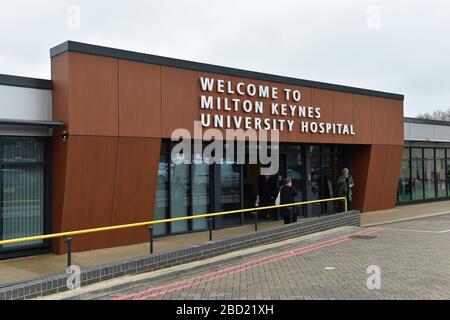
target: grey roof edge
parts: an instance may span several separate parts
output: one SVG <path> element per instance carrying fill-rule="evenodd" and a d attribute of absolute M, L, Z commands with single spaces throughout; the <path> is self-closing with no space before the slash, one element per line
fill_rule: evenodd
<path fill-rule="evenodd" d="M 13 119 L 0 119 L 0 125 L 24 126 L 51 127 L 59 127 L 64 126 L 64 122 L 62 121 L 37 120 L 33 120 Z"/>
<path fill-rule="evenodd" d="M 147 54 L 101 46 L 71 41 L 67 41 L 50 49 L 50 54 L 51 58 L 68 51 L 116 58 L 146 63 L 193 70 L 197 71 L 214 73 L 245 78 L 300 86 L 321 89 L 358 94 L 384 98 L 404 101 L 404 95 L 379 91 L 347 86 L 307 80 L 264 73 L 203 63 L 196 62 Z"/>
<path fill-rule="evenodd" d="M 12 75 L 0 74 L 0 85 L 14 86 L 19 87 L 31 88 L 48 90 L 52 90 L 52 81 L 50 80 L 34 78 L 25 77 Z"/>
<path fill-rule="evenodd" d="M 418 118 L 406 117 L 404 117 L 404 122 L 407 123 L 425 124 L 434 125 L 446 126 L 450 126 L 450 121 L 434 120 Z"/>

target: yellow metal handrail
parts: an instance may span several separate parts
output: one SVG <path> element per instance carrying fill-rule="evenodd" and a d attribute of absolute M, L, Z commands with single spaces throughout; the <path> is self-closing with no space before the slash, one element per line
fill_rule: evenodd
<path fill-rule="evenodd" d="M 144 226 L 148 226 L 158 224 L 179 221 L 213 217 L 231 214 L 250 212 L 273 209 L 301 205 L 325 202 L 343 200 L 345 212 L 347 212 L 347 201 L 346 197 L 338 197 L 334 198 L 315 200 L 279 205 L 242 209 L 206 214 L 195 215 L 182 217 L 158 220 L 135 223 L 104 227 L 65 232 L 56 233 L 44 235 L 19 238 L 14 239 L 2 240 L 0 241 L 0 245 L 32 241 L 71 236 L 99 232 Z"/>

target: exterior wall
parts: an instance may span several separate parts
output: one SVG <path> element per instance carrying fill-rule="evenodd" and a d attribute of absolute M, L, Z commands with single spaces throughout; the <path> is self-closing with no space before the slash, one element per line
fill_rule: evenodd
<path fill-rule="evenodd" d="M 199 118 L 200 75 L 221 79 L 299 89 L 302 93 L 302 105 L 319 105 L 322 111 L 321 121 L 353 123 L 356 132 L 356 136 L 340 136 L 329 134 L 305 134 L 298 131 L 280 133 L 281 142 L 312 143 L 337 143 L 354 145 L 353 154 L 354 174 L 358 187 L 355 196 L 355 209 L 370 210 L 394 207 L 403 143 L 403 101 L 352 93 L 283 84 L 191 70 L 69 51 L 55 55 L 52 60 L 53 100 L 53 119 L 64 120 L 69 137 L 65 143 L 57 135 L 62 132 L 56 129 L 54 153 L 54 232 L 106 226 L 113 224 L 152 220 L 161 138 L 170 138 L 173 129 L 184 128 L 193 131 L 193 122 Z M 130 230 L 77 237 L 73 244 L 76 251 L 148 241 L 147 234 L 144 230 Z M 57 240 L 54 244 L 54 252 L 64 253 L 64 245 Z M 266 110 L 262 117 L 272 117 Z M 284 103 L 280 93 L 279 103 Z"/>
<path fill-rule="evenodd" d="M 17 86 L 3 85 L 0 84 L 0 100 L 2 104 L 1 119 L 40 120 L 52 120 L 52 91 L 43 89 L 21 87 Z M 48 135 L 48 130 L 45 128 L 34 128 L 19 126 L 0 126 L 0 135 L 42 136 Z"/>
<path fill-rule="evenodd" d="M 405 141 L 416 141 L 439 142 L 450 142 L 450 127 L 448 123 L 439 123 L 442 121 L 432 121 L 413 119 L 411 120 L 405 119 L 404 128 L 404 137 Z"/>

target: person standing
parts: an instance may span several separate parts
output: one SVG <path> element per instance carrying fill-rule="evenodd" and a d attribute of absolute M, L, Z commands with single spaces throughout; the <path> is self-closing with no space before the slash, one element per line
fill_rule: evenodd
<path fill-rule="evenodd" d="M 354 188 L 355 184 L 353 178 L 349 173 L 349 169 L 344 167 L 342 175 L 338 178 L 337 182 L 338 192 L 339 197 L 346 197 L 348 210 L 351 210 L 352 206 L 352 189 Z"/>
<path fill-rule="evenodd" d="M 275 203 L 276 194 L 277 190 L 277 184 L 275 179 L 273 176 L 265 175 L 260 175 L 258 182 L 259 200 L 259 207 L 273 206 Z M 265 210 L 266 218 L 270 218 L 273 213 L 273 209 L 268 209 L 270 210 Z"/>
<path fill-rule="evenodd" d="M 295 199 L 298 193 L 292 186 L 292 180 L 289 178 L 285 178 L 279 192 L 280 192 L 280 205 L 295 203 Z M 284 220 L 284 224 L 288 224 L 293 222 L 297 222 L 297 217 L 294 210 L 294 207 L 282 207 L 280 213 Z"/>

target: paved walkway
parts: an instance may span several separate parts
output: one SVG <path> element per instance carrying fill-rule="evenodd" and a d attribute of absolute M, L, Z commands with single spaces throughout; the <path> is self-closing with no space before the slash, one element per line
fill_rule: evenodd
<path fill-rule="evenodd" d="M 449 249 L 450 235 L 450 214 L 417 220 L 400 222 L 350 231 L 343 235 L 332 234 L 325 238 L 304 240 L 277 248 L 245 256 L 238 261 L 220 263 L 201 271 L 178 274 L 172 279 L 162 279 L 156 278 L 136 288 L 106 294 L 96 299 L 135 300 L 185 300 L 212 300 L 221 299 L 246 300 L 311 299 L 450 299 L 450 253 Z"/>
<path fill-rule="evenodd" d="M 362 226 L 371 226 L 380 224 L 384 224 L 390 222 L 396 222 L 400 221 L 426 217 L 448 213 L 450 213 L 450 201 L 441 201 L 439 202 L 425 203 L 423 204 L 407 205 L 400 206 L 392 209 L 386 210 L 368 212 L 362 214 Z"/>
<path fill-rule="evenodd" d="M 0 261 L 0 285 L 15 282 L 53 275 L 64 272 L 66 267 L 66 255 L 59 256 L 51 254 L 43 255 Z M 405 219 L 411 219 L 428 215 L 442 214 L 450 211 L 450 201 L 408 206 L 403 206 L 389 210 L 369 212 L 362 215 L 362 224 L 367 226 L 372 225 Z M 149 247 L 147 243 L 128 246 L 97 250 L 72 254 L 72 259 L 73 263 L 83 268 L 98 265 L 111 263 L 116 261 L 125 260 L 145 255 L 149 252 Z M 208 237 L 208 232 L 197 233 L 161 238 L 155 239 L 155 251 L 160 251 L 180 247 L 186 245 L 207 241 Z M 214 239 L 219 239 L 231 237 L 235 235 L 253 232 L 254 225 L 245 225 L 240 227 L 225 229 L 214 231 Z M 259 224 L 259 230 L 267 229 L 282 224 L 282 221 L 273 221 Z"/>

